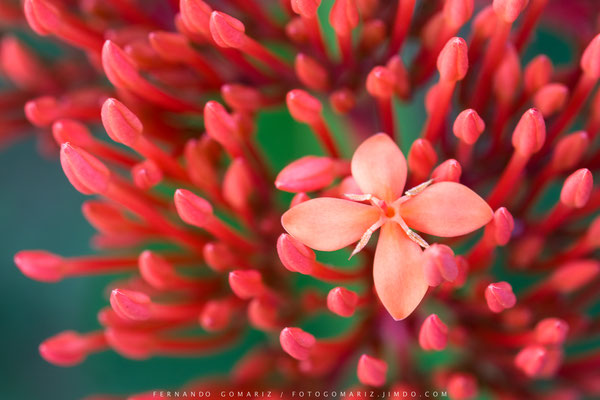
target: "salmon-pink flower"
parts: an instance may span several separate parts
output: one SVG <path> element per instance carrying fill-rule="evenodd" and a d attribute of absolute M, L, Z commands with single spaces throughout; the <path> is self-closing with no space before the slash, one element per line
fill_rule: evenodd
<path fill-rule="evenodd" d="M 427 291 L 428 286 L 422 266 L 423 260 L 422 249 L 430 246 L 416 231 L 442 237 L 451 237 L 467 234 L 483 226 L 493 218 L 492 210 L 482 198 L 465 186 L 454 182 L 427 182 L 403 193 L 407 175 L 406 159 L 397 146 L 386 134 L 377 134 L 361 144 L 354 154 L 351 165 L 352 175 L 363 194 L 347 194 L 348 199 L 318 198 L 301 203 L 286 212 L 282 218 L 283 227 L 296 239 L 315 250 L 328 251 L 338 250 L 358 241 L 353 255 L 366 246 L 371 236 L 377 229 L 381 230 L 374 261 L 373 272 L 375 288 L 380 299 L 387 310 L 397 320 L 407 318 L 419 304 Z"/>

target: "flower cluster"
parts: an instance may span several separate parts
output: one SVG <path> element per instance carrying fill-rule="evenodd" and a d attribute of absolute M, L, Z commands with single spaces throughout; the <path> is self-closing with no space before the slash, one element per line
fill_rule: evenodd
<path fill-rule="evenodd" d="M 67 179 L 81 193 L 95 197 L 82 205 L 83 215 L 98 232 L 92 242 L 101 254 L 68 258 L 40 250 L 19 251 L 14 262 L 31 279 L 48 282 L 84 275 L 125 273 L 128 277 L 112 284 L 107 307 L 97 313 L 101 328 L 93 332 L 64 331 L 40 344 L 40 355 L 53 364 L 68 367 L 109 349 L 136 360 L 156 356 L 200 356 L 232 347 L 252 329 L 265 332 L 264 339 L 238 360 L 227 380 L 203 380 L 190 388 L 254 389 L 379 388 L 397 392 L 442 389 L 453 399 L 471 399 L 482 393 L 495 399 L 575 399 L 600 395 L 600 350 L 591 344 L 585 353 L 569 352 L 569 346 L 587 343 L 600 332 L 592 310 L 600 298 L 600 191 L 591 177 L 600 170 L 600 91 L 594 90 L 600 77 L 600 35 L 596 36 L 598 4 L 595 0 L 393 0 L 179 0 L 25 0 L 0 3 L 0 25 L 24 28 L 64 43 L 63 56 L 46 60 L 14 35 L 3 35 L 0 47 L 0 71 L 13 88 L 0 94 L 0 141 L 23 135 L 30 123 L 36 126 L 44 150 L 60 146 L 60 161 Z M 262 112 L 285 105 L 294 120 L 307 126 L 322 148 L 274 171 L 271 155 L 257 138 Z M 525 55 L 539 23 L 547 22 L 572 45 L 574 62 L 557 68 L 547 55 Z M 414 141 L 395 109 L 418 102 L 424 92 L 425 118 L 419 138 Z M 328 337 L 305 327 L 318 314 L 335 321 L 351 317 L 340 335 Z M 450 361 L 417 369 L 424 352 L 448 351 Z M 294 193 L 290 204 L 282 204 L 281 192 Z M 152 391 L 130 399 L 153 399 Z M 91 133 L 102 124 L 102 134 Z"/>

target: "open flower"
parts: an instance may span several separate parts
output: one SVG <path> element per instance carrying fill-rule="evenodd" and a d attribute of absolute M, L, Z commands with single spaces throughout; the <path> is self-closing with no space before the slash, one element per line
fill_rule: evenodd
<path fill-rule="evenodd" d="M 348 199 L 318 198 L 301 203 L 288 210 L 282 217 L 282 223 L 287 232 L 307 246 L 319 251 L 336 251 L 358 241 L 354 254 L 364 248 L 373 232 L 382 228 L 375 254 L 373 272 L 375 288 L 381 301 L 391 315 L 398 320 L 406 318 L 420 303 L 428 288 L 422 268 L 422 248 L 428 247 L 427 242 L 413 230 L 441 237 L 451 237 L 467 234 L 483 226 L 493 218 L 493 212 L 486 202 L 474 192 L 462 184 L 451 182 L 425 182 L 403 194 L 407 175 L 407 165 L 404 155 L 387 134 L 378 134 L 363 142 L 353 155 L 351 166 L 352 175 L 363 194 L 348 194 Z"/>

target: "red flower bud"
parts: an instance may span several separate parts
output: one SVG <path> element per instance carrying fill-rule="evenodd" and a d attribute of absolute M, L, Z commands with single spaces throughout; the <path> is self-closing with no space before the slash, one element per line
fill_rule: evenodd
<path fill-rule="evenodd" d="M 534 97 L 533 102 L 534 106 L 541 112 L 544 117 L 549 117 L 562 109 L 566 104 L 569 92 L 568 88 L 564 85 L 559 83 L 552 83 L 544 86 L 537 91 Z"/>
<path fill-rule="evenodd" d="M 485 291 L 485 297 L 490 310 L 496 313 L 502 312 L 503 310 L 511 308 L 516 304 L 516 297 L 513 292 L 510 284 L 506 282 L 498 282 L 488 285 Z"/>
<path fill-rule="evenodd" d="M 367 76 L 366 87 L 368 93 L 372 96 L 379 99 L 388 99 L 393 96 L 396 82 L 394 73 L 386 67 L 380 66 L 375 66 Z"/>
<path fill-rule="evenodd" d="M 569 262 L 562 265 L 555 270 L 548 281 L 548 285 L 563 293 L 571 293 L 581 288 L 589 283 L 600 274 L 600 263 L 598 260 L 578 260 Z"/>
<path fill-rule="evenodd" d="M 438 157 L 431 143 L 426 139 L 421 138 L 414 141 L 410 149 L 408 156 L 408 164 L 409 170 L 420 178 L 424 178 L 427 177 L 437 161 Z"/>
<path fill-rule="evenodd" d="M 154 161 L 150 160 L 146 160 L 133 166 L 132 171 L 132 175 L 135 185 L 139 188 L 143 190 L 147 190 L 157 185 L 163 179 L 163 175 L 162 171 Z"/>
<path fill-rule="evenodd" d="M 321 0 L 291 0 L 291 5 L 292 9 L 295 13 L 300 15 L 306 18 L 312 18 L 316 16 L 319 5 L 320 7 Z"/>
<path fill-rule="evenodd" d="M 513 217 L 509 211 L 504 207 L 502 207 L 495 211 L 493 221 L 492 221 L 494 232 L 494 237 L 497 245 L 502 246 L 506 245 L 509 241 L 511 237 L 514 227 L 514 221 Z"/>
<path fill-rule="evenodd" d="M 117 352 L 129 358 L 136 359 L 145 359 L 151 356 L 155 346 L 155 344 L 151 335 L 144 331 L 139 332 L 130 330 L 109 328 L 105 330 L 106 338 L 111 347 Z"/>
<path fill-rule="evenodd" d="M 469 65 L 467 45 L 463 38 L 455 37 L 449 40 L 439 54 L 437 61 L 437 68 L 440 74 L 440 80 L 450 82 L 460 81 L 465 77 L 468 70 Z"/>
<path fill-rule="evenodd" d="M 26 276 L 32 279 L 43 282 L 58 282 L 64 277 L 65 269 L 64 261 L 60 256 L 41 250 L 31 250 L 27 251 L 19 251 L 14 257 L 14 262 L 22 273 Z"/>
<path fill-rule="evenodd" d="M 524 82 L 526 93 L 534 93 L 549 82 L 552 76 L 554 68 L 551 60 L 545 55 L 538 55 L 529 62 L 526 67 L 524 73 Z"/>
<path fill-rule="evenodd" d="M 437 244 L 433 244 L 424 251 L 423 268 L 425 279 L 430 286 L 439 286 L 444 280 L 449 281 L 454 281 L 458 274 L 458 270 L 456 262 L 454 258 L 454 253 L 451 248 L 445 245 Z"/>
<path fill-rule="evenodd" d="M 600 79 L 600 33 L 589 43 L 582 56 L 580 65 L 582 69 L 586 74 L 594 79 Z"/>
<path fill-rule="evenodd" d="M 397 55 L 395 55 L 388 60 L 386 66 L 395 76 L 395 91 L 398 96 L 402 98 L 408 98 L 410 91 L 411 86 L 410 81 L 410 77 L 408 72 L 401 57 Z"/>
<path fill-rule="evenodd" d="M 512 144 L 518 152 L 524 155 L 532 155 L 541 149 L 544 143 L 546 136 L 546 129 L 545 122 L 541 113 L 537 110 L 532 108 L 524 113 L 514 131 L 512 137 Z"/>
<path fill-rule="evenodd" d="M 357 294 L 354 292 L 342 287 L 337 287 L 329 291 L 327 298 L 327 308 L 333 313 L 345 317 L 349 317 L 353 315 L 358 304 L 359 299 Z"/>
<path fill-rule="evenodd" d="M 180 5 L 182 21 L 188 29 L 195 33 L 200 33 L 206 37 L 210 37 L 210 19 L 213 9 L 205 2 L 201 0 L 181 0 Z"/>
<path fill-rule="evenodd" d="M 209 25 L 211 34 L 215 42 L 220 46 L 226 48 L 241 48 L 246 39 L 244 24 L 239 20 L 225 13 L 217 11 L 212 11 L 210 18 L 210 25 Z"/>
<path fill-rule="evenodd" d="M 144 293 L 130 290 L 116 289 L 111 291 L 110 302 L 112 308 L 121 318 L 129 320 L 141 321 L 150 319 L 152 314 L 150 309 L 151 303 L 150 297 Z"/>
<path fill-rule="evenodd" d="M 206 263 L 209 267 L 217 272 L 224 272 L 236 266 L 237 260 L 231 249 L 225 244 L 218 242 L 212 242 L 206 244 L 203 249 L 203 256 Z"/>
<path fill-rule="evenodd" d="M 536 345 L 531 345 L 521 350 L 517 355 L 515 359 L 515 365 L 529 377 L 537 377 L 542 371 L 547 361 L 547 352 L 544 347 Z"/>
<path fill-rule="evenodd" d="M 146 250 L 141 253 L 138 259 L 140 273 L 143 279 L 153 287 L 163 290 L 170 288 L 177 277 L 174 267 L 165 259 L 152 251 Z"/>
<path fill-rule="evenodd" d="M 459 162 L 453 159 L 450 159 L 445 161 L 436 167 L 433 171 L 431 177 L 437 182 L 449 181 L 450 182 L 459 182 L 462 172 L 462 168 Z"/>
<path fill-rule="evenodd" d="M 453 126 L 453 132 L 455 136 L 470 145 L 474 144 L 485 129 L 485 123 L 474 109 L 468 109 L 461 112 L 456 119 Z"/>
<path fill-rule="evenodd" d="M 569 326 L 564 320 L 557 318 L 547 318 L 540 321 L 535 328 L 535 336 L 537 342 L 543 345 L 553 346 L 562 345 L 565 341 L 567 337 Z"/>
<path fill-rule="evenodd" d="M 310 353 L 316 342 L 315 337 L 299 328 L 293 327 L 285 327 L 280 334 L 280 343 L 284 351 L 297 360 L 306 360 L 310 357 Z"/>
<path fill-rule="evenodd" d="M 295 17 L 288 22 L 285 27 L 286 35 L 294 42 L 300 44 L 305 43 L 308 39 L 308 35 L 304 21 L 299 17 Z"/>
<path fill-rule="evenodd" d="M 327 70 L 318 62 L 314 59 L 300 52 L 296 57 L 294 66 L 296 74 L 301 82 L 308 88 L 318 91 L 326 91 L 329 86 L 329 78 Z"/>
<path fill-rule="evenodd" d="M 551 164 L 553 169 L 560 172 L 568 170 L 573 168 L 580 162 L 588 148 L 590 140 L 588 134 L 583 131 L 579 131 L 565 136 L 560 139 L 554 147 Z"/>
<path fill-rule="evenodd" d="M 352 91 L 348 89 L 340 89 L 335 91 L 331 94 L 329 99 L 332 107 L 337 113 L 341 114 L 345 114 L 354 108 L 356 104 L 356 100 L 354 95 Z"/>
<path fill-rule="evenodd" d="M 77 365 L 84 361 L 87 355 L 86 341 L 80 334 L 74 331 L 65 331 L 46 340 L 40 344 L 39 351 L 42 357 L 47 361 L 53 364 L 65 367 Z"/>
<path fill-rule="evenodd" d="M 213 214 L 213 209 L 209 202 L 187 190 L 183 189 L 178 189 L 175 193 L 174 200 L 177 212 L 182 220 L 187 223 L 201 228 Z"/>
<path fill-rule="evenodd" d="M 524 9 L 527 5 L 529 0 L 493 0 L 493 7 L 495 12 L 497 16 L 503 20 L 508 23 L 513 23 Z"/>
<path fill-rule="evenodd" d="M 246 161 L 242 158 L 237 158 L 232 161 L 227 170 L 223 180 L 223 196 L 225 199 L 234 209 L 241 210 L 245 209 L 248 205 L 249 199 L 254 189 L 253 181 Z"/>
<path fill-rule="evenodd" d="M 38 34 L 42 36 L 45 36 L 53 33 L 62 22 L 62 18 L 60 10 L 53 4 L 45 0 L 26 0 L 24 3 L 24 13 L 28 23 L 33 30 Z"/>
<path fill-rule="evenodd" d="M 439 351 L 445 349 L 447 342 L 448 328 L 439 318 L 436 314 L 431 314 L 426 318 L 421 326 L 419 336 L 419 345 L 425 350 L 435 350 Z"/>
<path fill-rule="evenodd" d="M 469 400 L 475 398 L 477 395 L 478 390 L 477 383 L 475 379 L 472 375 L 468 374 L 461 373 L 457 373 L 450 376 L 448 380 L 447 388 L 449 396 L 454 400 Z"/>
<path fill-rule="evenodd" d="M 444 3 L 443 13 L 446 20 L 449 25 L 453 27 L 460 27 L 466 23 L 472 16 L 474 7 L 473 0 L 446 0 Z"/>
<path fill-rule="evenodd" d="M 88 128 L 83 124 L 77 121 L 69 119 L 61 119 L 54 122 L 52 126 L 52 130 L 53 136 L 57 144 L 61 145 L 66 142 L 69 142 L 75 146 L 84 148 L 93 144 L 94 139 Z"/>
<path fill-rule="evenodd" d="M 74 146 L 67 142 L 61 145 L 60 160 L 64 172 L 71 184 L 80 192 L 87 195 L 101 193 L 105 192 L 108 187 L 110 176 L 110 172 L 104 164 L 96 158 L 85 151 Z"/>
<path fill-rule="evenodd" d="M 123 104 L 114 98 L 112 98 L 105 101 L 102 107 L 101 116 L 103 124 L 109 136 L 115 141 L 131 147 L 137 142 L 143 131 L 143 126 L 138 117 Z"/>
<path fill-rule="evenodd" d="M 234 270 L 229 273 L 229 284 L 232 290 L 239 298 L 247 300 L 260 295 L 264 293 L 266 289 L 263 283 L 261 273 L 256 270 Z"/>
<path fill-rule="evenodd" d="M 277 243 L 277 251 L 280 259 L 285 268 L 293 272 L 298 272 L 304 274 L 310 275 L 313 271 L 316 260 L 316 255 L 312 250 L 287 234 L 284 233 L 279 236 Z"/>
<path fill-rule="evenodd" d="M 234 109 L 254 112 L 261 107 L 262 99 L 261 93 L 256 89 L 252 87 L 240 84 L 232 83 L 222 85 L 221 90 L 221 94 L 227 105 Z"/>
<path fill-rule="evenodd" d="M 332 183 L 336 176 L 335 165 L 334 161 L 327 157 L 306 156 L 293 162 L 284 168 L 277 176 L 275 182 L 275 186 L 280 190 L 296 193 L 299 192 L 308 192 L 318 190 L 324 188 Z"/>
<path fill-rule="evenodd" d="M 385 361 L 363 354 L 360 358 L 358 363 L 357 372 L 358 378 L 361 383 L 365 385 L 377 387 L 383 386 L 385 383 L 388 366 Z"/>
<path fill-rule="evenodd" d="M 199 319 L 200 324 L 202 328 L 209 332 L 218 332 L 224 330 L 230 323 L 232 315 L 232 311 L 231 302 L 227 299 L 222 300 L 211 300 L 206 303 L 201 312 Z"/>
<path fill-rule="evenodd" d="M 319 100 L 306 92 L 306 91 L 296 89 L 289 92 L 286 97 L 286 103 L 290 113 L 294 119 L 300 122 L 308 124 L 313 124 L 319 121 L 321 117 L 322 106 Z"/>
<path fill-rule="evenodd" d="M 561 203 L 572 208 L 580 208 L 586 205 L 591 195 L 593 187 L 593 178 L 591 173 L 587 168 L 582 168 L 570 175 L 564 182 L 560 197 Z"/>
<path fill-rule="evenodd" d="M 357 5 L 355 0 L 335 0 L 329 16 L 329 21 L 335 32 L 339 35 L 346 36 L 350 35 L 352 31 L 359 23 L 359 17 Z"/>
<path fill-rule="evenodd" d="M 520 86 L 521 80 L 521 72 L 520 57 L 516 50 L 512 44 L 507 44 L 506 49 L 500 63 L 495 72 L 493 79 L 494 92 L 501 103 L 510 103 L 513 99 Z"/>
<path fill-rule="evenodd" d="M 232 117 L 221 104 L 215 101 L 209 101 L 205 104 L 204 111 L 204 121 L 206 130 L 208 135 L 224 147 L 231 155 L 236 156 L 240 155 L 242 153 L 237 136 L 237 125 Z"/>

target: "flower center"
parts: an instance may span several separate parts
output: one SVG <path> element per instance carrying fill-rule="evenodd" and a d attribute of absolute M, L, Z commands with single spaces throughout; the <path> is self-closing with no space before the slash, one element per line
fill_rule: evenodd
<path fill-rule="evenodd" d="M 396 213 L 393 207 L 387 206 L 386 210 L 385 211 L 385 216 L 388 218 L 393 218 L 396 214 Z"/>

